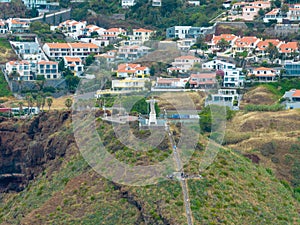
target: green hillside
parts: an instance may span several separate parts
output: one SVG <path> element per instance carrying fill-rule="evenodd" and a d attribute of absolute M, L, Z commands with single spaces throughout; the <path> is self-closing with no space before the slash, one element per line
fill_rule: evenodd
<path fill-rule="evenodd" d="M 144 187 L 133 187 L 116 184 L 102 177 L 93 171 L 83 159 L 75 144 L 69 144 L 64 155 L 49 161 L 43 172 L 39 175 L 22 191 L 18 193 L 4 194 L 0 206 L 0 224 L 139 224 L 186 224 L 183 198 L 179 182 L 172 180 Z M 290 189 L 275 178 L 271 170 L 254 164 L 249 160 L 237 153 L 227 149 L 222 149 L 213 164 L 202 173 L 203 178 L 188 181 L 191 205 L 195 224 L 299 224 L 299 205 L 293 197 Z M 72 129 L 68 118 L 59 129 L 50 135 L 43 135 L 46 144 L 55 137 L 59 137 L 61 146 L 66 146 L 64 142 L 73 143 L 69 136 Z M 202 148 L 198 148 L 194 154 L 190 164 L 184 169 L 188 172 L 193 173 L 197 171 L 199 162 L 203 153 Z M 41 123 L 39 127 L 46 132 L 49 130 L 43 128 L 44 124 L 56 117 L 55 112 L 53 115 L 40 119 Z M 107 125 L 102 122 L 97 125 L 102 127 Z M 124 155 L 123 161 L 130 156 Z"/>

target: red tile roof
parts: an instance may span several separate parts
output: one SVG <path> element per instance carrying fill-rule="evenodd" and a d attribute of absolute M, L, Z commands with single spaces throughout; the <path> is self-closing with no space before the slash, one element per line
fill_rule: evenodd
<path fill-rule="evenodd" d="M 292 97 L 300 97 L 300 90 L 296 90 L 293 94 Z"/>
<path fill-rule="evenodd" d="M 41 60 L 43 61 L 38 62 L 38 64 L 43 64 L 46 65 L 44 64 L 53 65 L 57 65 L 58 63 L 59 62 L 49 61 Z"/>

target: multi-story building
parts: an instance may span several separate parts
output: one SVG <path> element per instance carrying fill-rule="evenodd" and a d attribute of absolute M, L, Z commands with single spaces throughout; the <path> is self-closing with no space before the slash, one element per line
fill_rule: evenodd
<path fill-rule="evenodd" d="M 132 38 L 134 40 L 140 40 L 142 43 L 146 41 L 150 40 L 151 34 L 152 36 L 155 32 L 155 31 L 147 29 L 140 28 L 138 29 L 133 29 L 133 33 Z"/>
<path fill-rule="evenodd" d="M 0 34 L 4 34 L 8 32 L 8 28 L 7 24 L 4 20 L 0 19 Z"/>
<path fill-rule="evenodd" d="M 226 87 L 242 87 L 244 84 L 245 77 L 241 70 L 242 69 L 225 69 L 224 71 L 223 86 Z"/>
<path fill-rule="evenodd" d="M 276 47 L 279 48 L 279 46 L 283 43 L 280 40 L 276 39 L 267 39 L 263 41 L 259 41 L 257 44 L 256 49 L 256 53 L 263 55 L 266 54 L 266 51 L 265 51 L 267 47 L 271 44 Z"/>
<path fill-rule="evenodd" d="M 265 14 L 264 18 L 263 19 L 264 23 L 267 23 L 271 21 L 276 21 L 278 23 L 282 23 L 284 18 L 285 18 L 282 14 L 280 9 L 278 8 L 277 8 Z"/>
<path fill-rule="evenodd" d="M 37 63 L 37 74 L 35 75 L 42 75 L 46 78 L 44 79 L 56 79 L 60 78 L 60 73 L 58 71 L 58 62 L 51 61 L 47 61 L 43 60 Z"/>
<path fill-rule="evenodd" d="M 260 67 L 252 70 L 252 73 L 249 73 L 248 76 L 253 77 L 254 77 L 260 82 L 271 82 L 275 81 L 276 75 L 276 73 L 274 69 L 264 67 Z"/>
<path fill-rule="evenodd" d="M 212 40 L 207 44 L 214 50 L 220 49 L 218 47 L 218 43 L 222 40 L 224 40 L 228 42 L 230 46 L 234 46 L 233 45 L 238 38 L 238 37 L 233 34 L 222 34 L 220 35 L 215 36 L 214 34 Z"/>
<path fill-rule="evenodd" d="M 278 48 L 280 54 L 281 53 L 283 55 L 291 55 L 293 53 L 298 53 L 299 51 L 298 42 L 294 41 L 294 42 L 281 43 Z"/>
<path fill-rule="evenodd" d="M 73 72 L 75 76 L 81 76 L 84 71 L 84 66 L 82 62 L 81 58 L 77 57 L 70 57 L 67 56 L 63 57 L 63 59 L 65 64 L 65 68 L 67 68 Z"/>
<path fill-rule="evenodd" d="M 292 77 L 300 77 L 300 62 L 286 61 L 284 65 L 285 74 L 284 72 L 283 76 Z"/>
<path fill-rule="evenodd" d="M 192 68 L 196 63 L 200 63 L 200 58 L 195 57 L 195 56 L 188 55 L 186 56 L 182 56 L 175 58 L 174 62 L 172 62 L 172 68 L 176 68 L 180 70 L 177 70 L 181 73 L 187 72 L 188 70 L 192 69 Z"/>
<path fill-rule="evenodd" d="M 191 74 L 189 82 L 190 86 L 190 88 L 194 88 L 209 89 L 216 87 L 217 84 L 216 73 L 199 73 L 195 74 Z"/>
<path fill-rule="evenodd" d="M 148 78 L 139 78 L 127 77 L 127 78 L 119 80 L 112 80 L 112 89 L 115 91 L 141 91 L 146 90 L 145 85 L 146 82 L 150 82 L 150 79 Z"/>
<path fill-rule="evenodd" d="M 176 38 L 183 39 L 187 37 L 190 29 L 193 26 L 172 26 L 174 27 L 167 28 L 166 31 L 166 37 L 169 38 Z"/>
<path fill-rule="evenodd" d="M 242 52 L 244 51 L 251 52 L 255 49 L 257 45 L 261 40 L 258 38 L 254 36 L 247 36 L 243 37 L 236 39 L 233 45 L 232 50 L 234 52 Z"/>
<path fill-rule="evenodd" d="M 205 106 L 212 105 L 226 106 L 233 110 L 238 110 L 239 108 L 239 103 L 240 97 L 236 89 L 219 89 L 217 94 L 211 94 L 205 101 Z"/>
<path fill-rule="evenodd" d="M 8 30 L 12 33 L 25 33 L 29 32 L 30 22 L 26 20 L 17 19 L 13 19 L 11 18 L 7 20 L 7 22 Z"/>
<path fill-rule="evenodd" d="M 77 39 L 78 37 L 79 36 L 84 34 L 83 31 L 85 30 L 87 22 L 85 21 L 79 21 L 79 22 L 75 20 L 68 20 L 58 24 L 60 25 L 56 28 L 60 30 L 67 36 L 74 37 L 72 38 Z"/>
<path fill-rule="evenodd" d="M 35 75 L 36 67 L 35 63 L 30 63 L 29 61 L 23 60 L 21 61 L 11 61 L 6 63 L 5 71 L 8 76 L 15 80 L 27 80 L 25 81 L 33 80 L 35 79 Z"/>
<path fill-rule="evenodd" d="M 120 46 L 117 53 L 117 57 L 118 59 L 127 60 L 134 60 L 139 58 L 148 54 L 151 49 L 149 47 L 143 46 Z"/>
<path fill-rule="evenodd" d="M 291 21 L 300 21 L 300 4 L 294 4 L 296 5 L 291 5 L 293 6 L 289 7 L 289 11 L 287 13 L 287 19 Z"/>
<path fill-rule="evenodd" d="M 86 58 L 88 56 L 92 53 L 96 53 L 95 54 L 99 52 L 99 48 L 97 45 L 90 43 L 45 43 L 43 47 L 45 54 L 51 58 L 59 59 L 65 56 L 69 56 L 78 57 L 82 59 Z"/>
<path fill-rule="evenodd" d="M 121 78 L 131 77 L 142 78 L 149 77 L 150 75 L 150 69 L 147 67 L 141 66 L 141 64 L 126 63 L 124 64 L 119 64 L 118 66 L 117 73 L 117 77 L 123 77 Z"/>

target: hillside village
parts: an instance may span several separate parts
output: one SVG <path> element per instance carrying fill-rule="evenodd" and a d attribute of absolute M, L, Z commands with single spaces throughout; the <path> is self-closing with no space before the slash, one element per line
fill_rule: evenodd
<path fill-rule="evenodd" d="M 106 29 L 100 26 L 70 19 L 60 23 L 56 26 L 50 26 L 50 32 L 61 32 L 68 41 L 52 42 L 41 42 L 40 37 L 36 36 L 29 41 L 10 41 L 10 45 L 20 59 L 7 62 L 3 71 L 8 82 L 19 81 L 56 80 L 60 81 L 67 76 L 72 76 L 84 79 L 91 78 L 95 76 L 86 76 L 85 70 L 93 63 L 99 65 L 106 63 L 112 68 L 112 83 L 110 90 L 99 90 L 95 96 L 99 96 L 103 93 L 114 93 L 114 91 L 143 91 L 147 89 L 145 84 L 150 83 L 150 89 L 157 91 L 170 89 L 180 91 L 188 89 L 207 89 L 220 88 L 208 102 L 216 104 L 226 104 L 232 109 L 238 109 L 240 97 L 237 90 L 256 83 L 276 82 L 280 79 L 298 77 L 300 73 L 299 50 L 298 40 L 288 41 L 282 37 L 267 39 L 255 36 L 243 36 L 230 33 L 214 34 L 211 27 L 175 26 L 165 28 L 165 39 L 159 42 L 156 38 L 156 30 L 144 28 L 111 27 Z M 295 4 L 282 6 L 287 6 L 287 12 L 283 15 L 279 9 L 274 7 L 275 2 L 265 1 L 231 3 L 227 1 L 222 5 L 227 11 L 226 18 L 219 17 L 220 21 L 225 20 L 238 21 L 236 20 L 253 21 L 264 11 L 263 23 L 275 22 L 279 25 L 290 25 L 297 24 L 297 19 L 293 16 L 299 5 Z M 165 63 L 158 71 L 165 71 L 160 74 L 156 71 L 154 63 L 133 63 L 139 59 L 156 51 L 149 44 L 152 40 L 162 44 L 175 44 L 181 56 L 174 57 L 172 62 Z M 25 19 L 11 18 L 1 21 L 1 34 L 27 34 L 30 30 L 30 22 Z M 297 107 L 298 96 L 296 91 L 293 97 L 287 99 L 288 104 L 287 108 Z M 276 10 L 285 18 L 281 20 L 271 19 L 270 15 Z M 122 1 L 122 8 L 128 8 L 134 6 L 134 1 Z M 152 3 L 159 8 L 158 3 Z M 289 102 L 295 102 L 294 106 Z"/>
<path fill-rule="evenodd" d="M 0 224 L 160 224 L 299 224 L 300 178 L 300 113 L 300 2 L 296 0 L 182 0 L 108 0 L 104 1 L 66 0 L 0 0 L 0 40 L 0 155 Z M 155 168 L 155 164 L 165 162 L 169 157 L 171 162 L 163 173 Z M 156 147 L 149 142 L 150 138 L 163 140 Z M 136 150 L 129 142 L 139 142 Z M 120 133 L 121 128 L 132 135 Z M 193 150 L 186 163 L 184 158 Z M 106 153 L 100 152 L 99 143 Z"/>

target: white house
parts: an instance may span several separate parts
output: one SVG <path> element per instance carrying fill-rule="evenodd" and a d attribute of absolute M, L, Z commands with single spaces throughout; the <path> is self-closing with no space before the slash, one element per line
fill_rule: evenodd
<path fill-rule="evenodd" d="M 195 56 L 188 55 L 186 56 L 182 56 L 175 58 L 174 62 L 172 62 L 172 68 L 176 68 L 180 70 L 177 70 L 181 73 L 187 72 L 188 70 L 192 69 L 192 68 L 196 63 L 200 63 L 200 58 L 195 57 Z"/>
<path fill-rule="evenodd" d="M 8 32 L 8 27 L 5 21 L 1 19 L 0 20 L 0 34 L 4 34 Z"/>
<path fill-rule="evenodd" d="M 232 63 L 227 62 L 217 59 L 210 61 L 202 64 L 202 69 L 207 70 L 231 70 L 236 68 L 236 65 Z"/>
<path fill-rule="evenodd" d="M 60 78 L 60 73 L 58 71 L 58 62 L 51 61 L 47 61 L 43 60 L 37 63 L 37 75 L 44 75 L 45 79 L 56 79 Z"/>
<path fill-rule="evenodd" d="M 137 3 L 136 2 L 135 0 L 122 0 L 121 2 L 122 8 L 128 8 L 133 6 Z"/>
<path fill-rule="evenodd" d="M 174 27 L 167 28 L 166 31 L 166 37 L 169 38 L 176 38 L 183 39 L 187 37 L 190 29 L 193 26 L 172 26 Z"/>
<path fill-rule="evenodd" d="M 92 53 L 98 53 L 100 48 L 96 45 L 91 43 L 45 43 L 43 47 L 43 49 L 46 55 L 51 58 L 59 59 L 65 56 L 70 56 L 79 57 L 83 59 L 87 57 Z"/>
<path fill-rule="evenodd" d="M 24 33 L 29 32 L 30 22 L 26 20 L 16 19 L 10 18 L 5 22 L 7 22 L 8 30 L 12 33 Z"/>
<path fill-rule="evenodd" d="M 110 44 L 109 40 L 100 38 L 82 38 L 81 37 L 80 42 L 87 43 L 91 43 L 96 45 L 101 48 L 102 48 L 109 45 Z"/>
<path fill-rule="evenodd" d="M 13 79 L 18 80 L 25 80 L 29 81 L 30 80 L 34 80 L 34 73 L 36 70 L 36 64 L 30 63 L 29 61 L 23 60 L 21 61 L 11 61 L 6 63 L 5 70 L 6 74 L 9 75 L 13 74 L 14 71 L 18 73 L 18 77 L 13 77 Z"/>
<path fill-rule="evenodd" d="M 278 8 L 276 8 L 271 11 L 265 14 L 264 18 L 263 19 L 264 23 L 267 23 L 273 20 L 274 22 L 274 20 L 278 22 L 276 23 L 281 23 L 283 22 L 283 18 L 284 18 L 281 13 L 281 10 Z"/>
<path fill-rule="evenodd" d="M 86 27 L 87 22 L 85 21 L 68 20 L 58 24 L 60 25 L 56 28 L 62 31 L 65 35 L 73 38 L 76 39 L 79 37 L 77 36 L 83 35 L 83 32 Z"/>
<path fill-rule="evenodd" d="M 155 32 L 155 31 L 147 29 L 141 28 L 137 29 L 133 29 L 133 34 L 131 38 L 134 40 L 138 40 L 142 42 L 142 43 L 146 41 L 150 40 L 151 34 L 152 36 Z"/>
<path fill-rule="evenodd" d="M 70 57 L 67 56 L 63 57 L 63 58 L 65 65 L 65 67 L 72 71 L 73 72 L 75 76 L 81 76 L 84 71 L 84 66 L 82 62 L 81 58 L 77 57 Z"/>
<path fill-rule="evenodd" d="M 226 87 L 242 87 L 244 84 L 245 76 L 242 74 L 241 69 L 226 69 L 222 71 L 224 71 L 223 86 Z"/>
<path fill-rule="evenodd" d="M 106 62 L 110 63 L 115 61 L 116 56 L 117 52 L 117 50 L 112 50 L 108 51 L 105 53 L 93 56 L 97 59 L 95 60 L 98 60 L 99 62 L 100 58 L 104 58 L 106 61 Z"/>
<path fill-rule="evenodd" d="M 236 89 L 219 89 L 217 94 L 212 94 L 206 98 L 205 105 L 205 106 L 210 105 L 214 105 L 227 106 L 233 110 L 238 110 L 239 108 L 239 103 L 240 97 Z"/>
<path fill-rule="evenodd" d="M 264 67 L 261 67 L 253 69 L 252 73 L 249 73 L 248 76 L 253 76 L 257 78 L 259 82 L 271 82 L 275 81 L 276 73 L 274 69 Z"/>
<path fill-rule="evenodd" d="M 117 77 L 124 77 L 122 78 L 131 77 L 142 78 L 149 77 L 150 75 L 150 70 L 148 67 L 142 66 L 141 65 L 141 64 L 128 63 L 118 64 L 117 75 Z"/>

